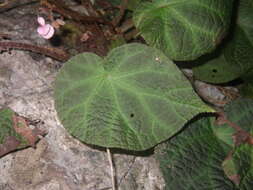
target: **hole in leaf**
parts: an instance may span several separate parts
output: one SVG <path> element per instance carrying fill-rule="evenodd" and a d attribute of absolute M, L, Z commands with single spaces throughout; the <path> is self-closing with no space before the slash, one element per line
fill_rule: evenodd
<path fill-rule="evenodd" d="M 134 116 L 133 112 L 132 114 L 131 112 L 130 117 L 133 118 Z"/>
<path fill-rule="evenodd" d="M 212 72 L 217 73 L 217 69 L 213 69 Z"/>

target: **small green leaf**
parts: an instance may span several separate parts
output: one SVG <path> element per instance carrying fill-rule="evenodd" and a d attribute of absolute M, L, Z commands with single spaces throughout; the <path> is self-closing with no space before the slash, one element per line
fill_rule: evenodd
<path fill-rule="evenodd" d="M 14 130 L 13 124 L 14 126 L 13 117 L 15 113 L 15 112 L 8 108 L 3 108 L 5 109 L 0 109 L 0 157 L 1 157 L 12 151 L 28 146 L 28 144 L 27 140 Z"/>
<path fill-rule="evenodd" d="M 86 143 L 107 147 L 114 147 L 132 150 L 145 150 L 172 136 L 182 128 L 185 123 L 198 113 L 212 110 L 204 104 L 193 90 L 191 85 L 178 68 L 162 53 L 158 50 L 141 44 L 134 43 L 121 46 L 112 50 L 104 60 L 96 55 L 89 53 L 85 53 L 75 56 L 66 63 L 58 74 L 55 83 L 55 104 L 58 115 L 62 123 L 65 127 L 73 136 Z"/>
<path fill-rule="evenodd" d="M 253 186 L 253 149 L 252 145 L 244 144 L 243 144 L 237 148 L 233 156 L 235 164 L 237 168 L 238 174 L 240 178 L 240 182 L 239 186 L 240 190 L 251 190 Z"/>
<path fill-rule="evenodd" d="M 193 60 L 206 53 L 210 52 L 215 49 L 225 35 L 230 23 L 231 11 L 232 13 L 233 0 L 158 0 L 142 3 L 136 9 L 133 17 L 135 25 L 149 45 L 160 49 L 169 57 L 174 60 Z"/>
<path fill-rule="evenodd" d="M 253 10 L 253 0 L 239 0 L 240 4 L 238 10 L 238 14 L 237 23 L 233 32 L 232 38 L 226 43 L 222 49 L 215 52 L 217 55 L 204 63 L 204 64 L 198 66 L 193 69 L 195 77 L 200 80 L 208 82 L 217 83 L 225 83 L 247 74 L 251 70 L 253 69 L 253 55 L 252 57 L 253 49 Z"/>
<path fill-rule="evenodd" d="M 235 129 L 231 127 L 226 124 L 222 125 L 215 125 L 215 127 L 213 127 L 213 131 L 215 135 L 219 140 L 232 148 L 234 147 L 233 135 L 237 132 L 236 131 Z"/>
<path fill-rule="evenodd" d="M 13 123 L 12 121 L 12 117 L 14 113 L 11 109 L 1 109 L 0 112 L 0 144 L 3 144 L 5 140 L 6 136 L 15 136 L 16 134 L 15 130 L 12 127 Z"/>
<path fill-rule="evenodd" d="M 26 144 L 27 142 L 21 135 L 17 133 L 13 127 L 13 119 L 12 119 L 15 112 L 8 108 L 4 108 L 6 109 L 0 109 L 0 144 L 3 144 L 5 142 L 6 138 L 10 136 L 14 137 L 22 143 L 20 144 Z"/>
<path fill-rule="evenodd" d="M 205 189 L 212 190 L 231 190 L 235 189 L 235 185 L 227 178 L 221 165 L 231 149 L 232 148 L 218 139 L 213 130 L 215 128 L 220 126 L 213 126 L 213 120 L 208 118 L 204 118 L 186 127 L 184 131 L 174 137 L 169 141 L 160 145 L 156 149 L 156 156 L 160 163 L 160 167 L 166 183 L 166 190 L 190 190 L 188 189 L 201 190 Z"/>
<path fill-rule="evenodd" d="M 47 133 L 46 132 L 39 129 L 35 126 L 34 129 L 29 128 L 29 126 L 28 126 L 25 118 L 17 115 L 15 112 L 8 108 L 3 108 L 5 109 L 0 109 L 0 157 L 1 157 L 9 153 L 9 152 L 30 146 L 34 147 L 36 142 L 40 140 L 39 136 L 43 136 Z"/>

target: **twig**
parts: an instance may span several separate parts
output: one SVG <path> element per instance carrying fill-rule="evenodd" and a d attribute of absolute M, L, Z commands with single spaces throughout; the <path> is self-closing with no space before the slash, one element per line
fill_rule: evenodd
<path fill-rule="evenodd" d="M 63 1 L 59 0 L 41 0 L 41 5 L 43 5 L 56 12 L 57 12 L 63 16 L 67 18 L 72 19 L 79 22 L 88 23 L 101 23 L 110 25 L 112 24 L 108 22 L 103 19 L 104 18 L 99 17 L 95 17 L 83 15 L 78 13 L 79 12 L 74 11 L 67 6 Z"/>
<path fill-rule="evenodd" d="M 69 54 L 62 50 L 57 48 L 47 47 L 43 47 L 30 44 L 16 42 L 4 41 L 5 42 L 0 42 L 0 50 L 8 50 L 13 48 L 16 49 L 27 50 L 45 55 L 53 58 L 57 60 L 62 61 L 64 62 L 68 60 L 70 56 L 69 55 Z"/>
<path fill-rule="evenodd" d="M 134 157 L 133 160 L 132 159 L 130 165 L 127 170 L 120 179 L 118 185 L 119 188 L 122 182 L 126 177 L 129 173 L 133 166 L 135 162 L 136 157 Z"/>
<path fill-rule="evenodd" d="M 124 33 L 133 28 L 134 28 L 134 24 L 132 20 L 133 19 L 126 19 L 128 20 L 124 21 L 120 27 L 116 28 L 117 31 L 121 33 Z"/>
<path fill-rule="evenodd" d="M 97 12 L 94 8 L 90 0 L 81 0 L 81 2 L 82 6 L 86 9 L 90 16 L 98 16 L 102 17 L 102 15 Z"/>
<path fill-rule="evenodd" d="M 126 41 L 128 41 L 137 37 L 139 33 L 136 29 L 134 29 L 124 34 L 124 37 Z"/>
<path fill-rule="evenodd" d="M 115 176 L 113 164 L 111 153 L 109 148 L 105 149 L 107 150 L 107 154 L 109 161 L 111 173 L 111 178 L 112 186 L 112 190 L 116 190 Z"/>
<path fill-rule="evenodd" d="M 126 7 L 127 9 L 128 0 L 123 0 L 123 1 L 120 7 L 120 11 L 118 16 L 114 18 L 116 19 L 113 20 L 113 25 L 116 26 L 119 24 L 123 17 L 125 13 Z"/>
<path fill-rule="evenodd" d="M 26 5 L 32 3 L 36 3 L 40 0 L 25 0 L 19 1 L 21 0 L 5 0 L 5 2 L 1 3 L 0 4 L 0 13 L 10 9 L 16 8 L 17 7 Z"/>
<path fill-rule="evenodd" d="M 9 34 L 4 33 L 0 33 L 0 39 L 11 39 L 11 35 Z"/>
<path fill-rule="evenodd" d="M 2 3 L 0 3 L 0 7 L 4 7 L 9 4 L 9 0 L 6 0 Z"/>

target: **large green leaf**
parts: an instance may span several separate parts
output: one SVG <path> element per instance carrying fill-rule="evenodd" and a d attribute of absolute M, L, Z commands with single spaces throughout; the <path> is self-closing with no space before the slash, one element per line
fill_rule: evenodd
<path fill-rule="evenodd" d="M 112 50 L 104 60 L 96 55 L 89 53 L 84 53 L 76 56 L 69 60 L 63 67 L 57 76 L 55 84 L 55 104 L 58 115 L 62 123 L 71 134 L 82 141 L 91 144 L 107 147 L 115 147 L 133 150 L 142 150 L 147 149 L 170 137 L 180 130 L 182 126 L 196 114 L 210 110 L 198 97 L 193 90 L 189 82 L 175 65 L 162 53 L 158 50 L 141 44 L 134 43 L 121 46 Z"/>
<path fill-rule="evenodd" d="M 190 125 L 182 132 L 167 142 L 160 145 L 156 148 L 156 156 L 160 163 L 160 167 L 166 183 L 166 190 L 204 190 L 202 189 L 211 190 L 231 190 L 236 189 L 233 183 L 226 176 L 222 167 L 222 163 L 231 149 L 231 147 L 221 141 L 214 132 L 214 129 L 218 127 L 213 125 L 213 120 L 208 118 L 204 118 Z"/>
<path fill-rule="evenodd" d="M 233 0 L 158 0 L 154 0 L 156 1 L 142 3 L 135 11 L 134 16 L 134 22 L 140 33 L 149 44 L 160 49 L 173 60 L 193 60 L 204 54 L 213 50 L 224 36 L 229 26 L 233 3 Z"/>
<path fill-rule="evenodd" d="M 207 61 L 207 62 L 193 69 L 194 73 L 194 76 L 198 79 L 208 82 L 217 83 L 222 83 L 230 81 L 242 76 L 250 71 L 253 67 L 253 14 L 253 0 L 240 0 L 239 2 L 238 13 L 237 24 L 234 29 L 232 37 L 224 46 L 220 52 L 218 52 L 216 57 Z"/>

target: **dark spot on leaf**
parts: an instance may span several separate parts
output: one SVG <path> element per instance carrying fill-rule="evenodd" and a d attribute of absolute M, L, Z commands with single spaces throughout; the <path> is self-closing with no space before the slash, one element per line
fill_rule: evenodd
<path fill-rule="evenodd" d="M 212 72 L 217 73 L 217 69 L 213 69 Z"/>
<path fill-rule="evenodd" d="M 133 118 L 134 116 L 133 112 L 132 114 L 131 112 L 130 117 Z"/>

